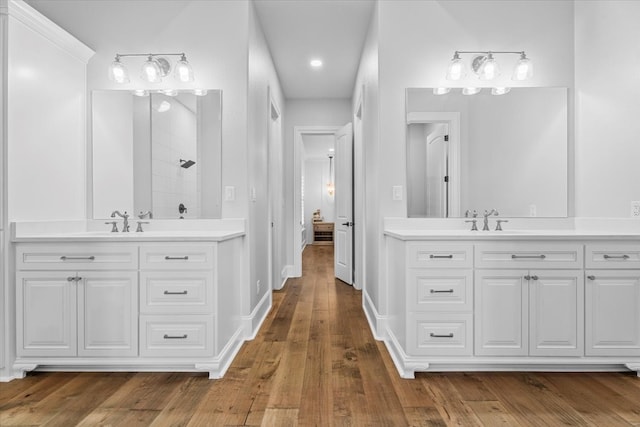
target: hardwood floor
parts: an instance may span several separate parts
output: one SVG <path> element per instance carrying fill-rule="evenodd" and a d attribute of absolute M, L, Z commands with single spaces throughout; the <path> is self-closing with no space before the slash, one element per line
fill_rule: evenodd
<path fill-rule="evenodd" d="M 204 374 L 178 373 L 32 373 L 25 379 L 0 384 L 0 425 L 93 426 L 295 426 L 477 426 L 549 426 L 562 425 L 583 426 L 640 426 L 640 380 L 632 373 L 572 374 L 532 373 L 474 373 L 418 374 L 415 380 L 400 379 L 383 344 L 373 339 L 361 307 L 361 293 L 333 278 L 332 246 L 313 246 L 304 251 L 304 277 L 288 281 L 283 291 L 275 292 L 273 308 L 256 339 L 246 343 L 223 380 L 208 380 Z"/>

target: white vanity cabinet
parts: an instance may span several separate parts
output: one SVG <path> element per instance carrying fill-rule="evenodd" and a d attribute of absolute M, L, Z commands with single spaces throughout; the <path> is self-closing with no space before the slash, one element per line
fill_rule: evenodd
<path fill-rule="evenodd" d="M 415 371 L 516 370 L 580 371 L 633 369 L 640 372 L 640 243 L 632 239 L 622 241 L 580 238 L 573 233 L 568 237 L 551 234 L 550 238 L 520 238 L 513 235 L 493 235 L 478 233 L 478 239 L 462 238 L 456 233 L 447 241 L 440 232 L 424 239 L 416 230 L 402 231 L 386 232 L 388 289 L 382 291 L 389 314 L 379 323 L 385 326 L 384 341 L 402 377 L 413 378 Z"/>
<path fill-rule="evenodd" d="M 136 356 L 138 352 L 137 315 L 138 279 L 137 274 L 138 259 L 136 246 L 100 246 L 90 247 L 72 244 L 54 245 L 18 245 L 16 251 L 16 278 L 17 356 Z"/>
<path fill-rule="evenodd" d="M 170 239 L 166 241 L 142 234 L 110 237 L 112 241 L 84 237 L 54 238 L 42 243 L 17 241 L 16 246 L 16 315 L 17 357 L 12 368 L 21 373 L 36 369 L 127 371 L 207 371 L 210 378 L 221 378 L 244 342 L 241 308 L 243 267 L 242 254 L 244 240 L 242 232 L 215 233 L 211 238 L 188 235 L 185 241 Z"/>
<path fill-rule="evenodd" d="M 640 245 L 606 244 L 591 244 L 586 247 L 586 269 L 585 274 L 586 282 L 586 356 L 616 356 L 620 355 L 635 356 L 640 355 Z"/>

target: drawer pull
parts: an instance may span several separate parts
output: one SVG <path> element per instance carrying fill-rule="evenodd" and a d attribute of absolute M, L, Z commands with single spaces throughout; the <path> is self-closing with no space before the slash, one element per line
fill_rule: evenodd
<path fill-rule="evenodd" d="M 167 256 L 169 255 L 165 256 L 165 260 L 188 260 L 189 258 L 189 257 L 185 255 L 185 256 L 178 257 L 174 256 Z"/>
<path fill-rule="evenodd" d="M 67 281 L 71 282 L 73 281 L 77 282 L 81 280 L 81 277 L 77 276 L 69 276 L 68 278 L 67 276 Z"/>
<path fill-rule="evenodd" d="M 621 259 L 625 260 L 630 258 L 630 256 L 626 254 L 620 255 L 612 255 L 604 254 L 603 257 L 605 260 L 612 259 Z"/>
<path fill-rule="evenodd" d="M 525 274 L 524 279 L 528 281 L 529 280 L 531 280 L 531 276 L 530 275 L 526 275 Z"/>
<path fill-rule="evenodd" d="M 189 336 L 186 334 L 179 336 L 174 336 L 165 334 L 164 337 L 164 339 L 185 339 Z"/>
<path fill-rule="evenodd" d="M 452 333 L 448 333 L 450 334 L 443 335 L 432 333 L 430 333 L 430 337 L 437 338 L 453 338 L 454 336 L 454 334 Z"/>
<path fill-rule="evenodd" d="M 537 255 L 520 255 L 512 254 L 511 257 L 513 259 L 545 259 L 546 257 L 547 256 L 543 254 Z"/>
<path fill-rule="evenodd" d="M 188 291 L 186 290 L 178 292 L 174 292 L 165 290 L 164 293 L 164 295 L 187 295 L 188 293 Z"/>
<path fill-rule="evenodd" d="M 430 257 L 432 259 L 452 259 L 453 257 L 453 255 L 452 254 L 446 255 L 437 255 L 431 254 Z"/>
<path fill-rule="evenodd" d="M 589 275 L 586 277 L 590 280 L 594 280 L 596 279 L 594 275 Z"/>
<path fill-rule="evenodd" d="M 430 289 L 430 293 L 434 294 L 435 293 L 452 293 L 455 291 L 452 289 L 442 290 Z"/>
<path fill-rule="evenodd" d="M 72 260 L 87 260 L 91 261 L 95 260 L 95 256 L 62 256 L 59 258 L 63 261 Z"/>

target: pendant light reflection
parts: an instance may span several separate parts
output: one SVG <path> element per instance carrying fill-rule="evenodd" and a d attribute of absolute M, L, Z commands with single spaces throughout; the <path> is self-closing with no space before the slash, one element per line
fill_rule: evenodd
<path fill-rule="evenodd" d="M 438 88 L 433 88 L 433 94 L 436 95 L 442 95 L 446 94 L 450 92 L 451 88 L 445 87 L 436 87 Z"/>
<path fill-rule="evenodd" d="M 333 155 L 329 155 L 329 182 L 327 185 L 327 191 L 329 196 L 334 196 L 335 192 L 335 186 L 333 180 L 333 168 L 332 163 Z"/>
<path fill-rule="evenodd" d="M 506 87 L 495 87 L 491 89 L 491 94 L 494 95 L 503 95 L 508 93 L 511 89 L 512 88 Z"/>
<path fill-rule="evenodd" d="M 462 94 L 465 95 L 474 95 L 480 92 L 481 90 L 481 88 L 475 87 L 466 87 L 462 89 Z"/>

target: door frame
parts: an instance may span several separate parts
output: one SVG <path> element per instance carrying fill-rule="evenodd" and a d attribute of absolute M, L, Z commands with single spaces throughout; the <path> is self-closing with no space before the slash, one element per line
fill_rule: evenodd
<path fill-rule="evenodd" d="M 268 113 L 267 146 L 267 181 L 268 203 L 267 223 L 268 231 L 268 268 L 269 286 L 271 290 L 282 289 L 286 280 L 286 276 L 280 268 L 274 269 L 274 262 L 278 262 L 279 267 L 284 268 L 286 256 L 283 257 L 283 247 L 278 246 L 278 254 L 274 254 L 274 227 L 271 225 L 276 221 L 279 223 L 277 229 L 281 235 L 275 237 L 280 240 L 280 246 L 285 245 L 286 239 L 285 237 L 284 212 L 283 208 L 276 209 L 276 213 L 279 218 L 274 218 L 274 210 L 277 199 L 278 192 L 275 185 L 279 185 L 281 198 L 285 196 L 282 188 L 284 176 L 280 172 L 279 179 L 274 179 L 276 171 L 273 164 L 274 154 L 280 159 L 280 171 L 284 166 L 282 128 L 282 117 L 281 112 L 274 98 L 270 86 L 268 89 Z M 280 119 L 279 141 L 273 141 L 273 129 L 274 121 Z M 279 275 L 281 280 L 274 280 L 275 273 Z"/>
<path fill-rule="evenodd" d="M 293 220 L 291 226 L 291 230 L 293 254 L 293 277 L 302 277 L 302 250 L 305 249 L 301 247 L 302 215 L 300 210 L 301 200 L 301 164 L 303 160 L 301 157 L 301 149 L 303 142 L 303 135 L 334 135 L 342 126 L 294 126 L 294 146 L 293 152 L 294 156 L 293 179 Z M 310 224 L 305 225 L 310 227 Z"/>
<path fill-rule="evenodd" d="M 366 279 L 366 270 L 364 267 L 364 261 L 367 257 L 366 232 L 365 234 L 367 217 L 365 206 L 365 189 L 366 185 L 365 172 L 363 127 L 364 113 L 364 86 L 363 86 L 354 110 L 352 123 L 353 125 L 353 208 L 352 212 L 354 225 L 353 234 L 353 277 L 352 284 L 355 289 L 362 290 Z"/>
<path fill-rule="evenodd" d="M 460 143 L 460 112 L 411 112 L 407 113 L 406 122 L 407 126 L 411 124 L 420 123 L 443 123 L 448 124 L 449 134 L 449 174 L 450 178 L 449 183 L 449 217 L 460 217 L 461 187 Z"/>

